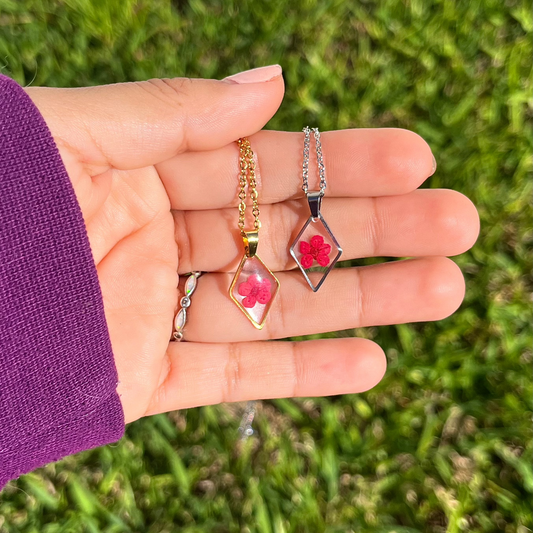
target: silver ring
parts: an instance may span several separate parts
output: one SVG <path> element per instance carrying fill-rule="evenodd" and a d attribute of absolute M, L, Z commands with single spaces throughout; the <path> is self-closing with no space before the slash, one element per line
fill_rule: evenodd
<path fill-rule="evenodd" d="M 192 271 L 190 274 L 185 284 L 185 294 L 180 301 L 181 308 L 176 315 L 174 319 L 173 328 L 172 341 L 179 341 L 183 340 L 184 330 L 187 320 L 187 310 L 191 304 L 191 297 L 197 286 L 197 280 L 203 273 L 199 271 Z"/>

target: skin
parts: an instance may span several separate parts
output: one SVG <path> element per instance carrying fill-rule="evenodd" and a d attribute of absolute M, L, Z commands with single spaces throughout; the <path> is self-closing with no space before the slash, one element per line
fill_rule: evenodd
<path fill-rule="evenodd" d="M 436 169 L 428 143 L 414 133 L 398 129 L 364 129 L 326 132 L 321 136 L 329 181 L 322 212 L 343 247 L 343 259 L 376 256 L 412 257 L 407 260 L 367 267 L 334 270 L 318 293 L 312 293 L 288 253 L 288 247 L 309 215 L 301 187 L 301 154 L 304 133 L 260 131 L 280 106 L 285 88 L 279 71 L 269 81 L 238 83 L 235 79 L 213 80 L 168 79 L 79 89 L 27 88 L 28 93 L 47 121 L 69 175 L 83 214 L 101 286 L 105 312 L 120 382 L 118 389 L 127 423 L 150 414 L 220 402 L 279 397 L 330 395 L 366 391 L 378 383 L 384 375 L 387 360 L 380 346 L 366 339 L 349 338 L 273 343 L 268 340 L 356 327 L 444 319 L 458 308 L 464 297 L 464 279 L 457 265 L 446 257 L 463 253 L 474 244 L 480 227 L 475 206 L 464 196 L 452 190 L 416 190 Z M 258 186 L 261 209 L 260 256 L 282 282 L 280 291 L 262 331 L 254 329 L 226 293 L 244 249 L 237 225 L 238 148 L 234 140 L 247 135 L 258 160 Z M 193 270 L 206 271 L 192 299 L 184 343 L 169 342 L 181 292 L 177 277 Z"/>

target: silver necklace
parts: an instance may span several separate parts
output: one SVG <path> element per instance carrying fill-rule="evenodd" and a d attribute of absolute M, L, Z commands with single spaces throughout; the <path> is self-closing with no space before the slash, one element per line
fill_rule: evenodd
<path fill-rule="evenodd" d="M 310 210 L 310 216 L 300 232 L 290 247 L 290 253 L 298 265 L 311 289 L 316 292 L 324 282 L 327 276 L 334 267 L 342 254 L 342 249 L 322 215 L 321 210 L 322 201 L 327 185 L 325 167 L 322 151 L 319 128 L 311 128 L 314 134 L 319 182 L 319 190 L 309 190 L 309 164 L 311 129 L 307 126 L 303 129 L 304 135 L 304 141 L 302 171 L 302 178 L 303 182 L 302 189 L 306 195 Z"/>
<path fill-rule="evenodd" d="M 303 182 L 302 190 L 307 196 L 308 192 L 309 159 L 310 149 L 310 129 L 307 125 L 303 130 L 304 134 L 304 144 L 302 170 Z M 316 147 L 317 160 L 320 182 L 320 193 L 323 197 L 327 186 L 325 174 L 325 168 L 323 159 L 319 128 L 313 128 Z"/>

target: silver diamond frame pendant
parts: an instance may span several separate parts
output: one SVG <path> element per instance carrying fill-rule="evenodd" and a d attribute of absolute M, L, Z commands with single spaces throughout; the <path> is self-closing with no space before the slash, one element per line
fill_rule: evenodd
<path fill-rule="evenodd" d="M 317 292 L 342 255 L 342 249 L 321 213 L 321 204 L 324 192 L 318 191 L 308 191 L 307 196 L 311 214 L 308 219 L 290 247 L 290 253 L 300 269 L 313 292 Z"/>

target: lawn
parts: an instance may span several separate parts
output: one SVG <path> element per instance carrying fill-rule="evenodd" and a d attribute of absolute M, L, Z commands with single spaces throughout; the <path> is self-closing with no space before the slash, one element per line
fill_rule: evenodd
<path fill-rule="evenodd" d="M 379 532 L 384 533 L 529 532 L 533 530 L 532 360 L 531 272 L 532 268 L 532 18 L 530 2 L 515 0 L 281 0 L 271 1 L 143 0 L 0 0 L 0 70 L 25 85 L 82 86 L 170 76 L 221 77 L 250 67 L 281 63 L 287 88 L 284 104 L 266 128 L 298 131 L 306 123 L 319 125 L 322 130 L 356 127 L 403 127 L 417 132 L 430 143 L 439 168 L 424 186 L 453 188 L 469 196 L 479 208 L 482 230 L 473 250 L 455 258 L 466 276 L 467 296 L 458 313 L 440 322 L 359 329 L 329 335 L 358 335 L 374 339 L 385 349 L 389 364 L 385 380 L 366 394 L 321 398 L 266 401 L 259 406 L 253 438 L 239 442 L 237 431 L 243 404 L 206 407 L 147 418 L 129 425 L 121 443 L 72 456 L 29 474 L 8 485 L 0 496 L 0 533 L 232 532 L 247 533 Z"/>

